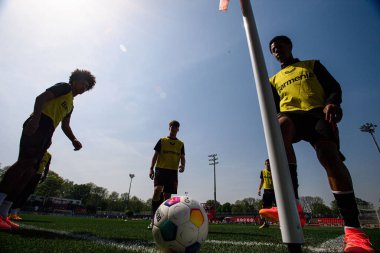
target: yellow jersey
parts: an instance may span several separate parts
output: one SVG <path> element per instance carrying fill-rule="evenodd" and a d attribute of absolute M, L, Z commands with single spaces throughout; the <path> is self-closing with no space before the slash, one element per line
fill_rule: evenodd
<path fill-rule="evenodd" d="M 308 111 L 317 108 L 324 107 L 325 103 L 325 93 L 323 88 L 313 71 L 316 60 L 308 60 L 306 61 L 299 61 L 284 68 L 275 75 L 270 78 L 270 83 L 276 90 L 280 98 L 280 112 L 295 111 Z"/>
<path fill-rule="evenodd" d="M 271 173 L 271 171 L 266 168 L 264 168 L 261 173 L 260 178 L 263 179 L 263 188 L 266 189 L 273 189 L 273 183 Z"/>
<path fill-rule="evenodd" d="M 173 139 L 169 137 L 164 137 L 160 139 L 155 148 L 156 151 L 159 152 L 158 161 L 157 159 L 156 166 L 157 168 L 174 170 L 178 170 L 179 164 L 181 157 L 184 153 L 184 144 L 181 140 L 177 139 Z"/>

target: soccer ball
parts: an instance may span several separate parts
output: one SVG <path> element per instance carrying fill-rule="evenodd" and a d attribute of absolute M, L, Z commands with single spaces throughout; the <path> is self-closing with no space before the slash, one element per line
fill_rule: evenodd
<path fill-rule="evenodd" d="M 154 219 L 154 223 L 152 231 L 154 240 L 162 252 L 180 252 L 191 253 L 199 251 L 202 243 L 206 240 L 208 232 L 208 220 L 207 215 L 203 207 L 196 201 L 187 196 L 177 196 L 169 199 L 162 203 L 155 213 Z"/>

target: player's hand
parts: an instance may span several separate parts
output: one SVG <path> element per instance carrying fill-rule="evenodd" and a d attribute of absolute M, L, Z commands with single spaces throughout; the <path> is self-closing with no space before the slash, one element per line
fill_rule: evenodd
<path fill-rule="evenodd" d="M 258 190 L 258 196 L 261 196 L 261 190 Z"/>
<path fill-rule="evenodd" d="M 179 168 L 179 172 L 182 173 L 184 172 L 185 168 L 185 166 L 184 165 L 180 165 Z"/>
<path fill-rule="evenodd" d="M 337 105 L 333 104 L 328 104 L 324 107 L 323 111 L 325 114 L 325 120 L 329 122 L 330 123 L 336 123 L 340 122 L 343 116 L 343 113 L 341 107 Z"/>
<path fill-rule="evenodd" d="M 74 139 L 72 142 L 72 143 L 74 147 L 74 151 L 77 151 L 81 149 L 82 147 L 81 141 L 80 143 L 77 139 Z"/>
<path fill-rule="evenodd" d="M 28 135 L 26 136 L 30 136 L 32 135 L 36 132 L 39 126 L 39 120 L 34 117 L 32 117 L 27 123 L 24 129 L 24 134 Z"/>
<path fill-rule="evenodd" d="M 150 170 L 149 176 L 152 181 L 154 178 L 154 171 L 155 170 L 151 169 Z"/>

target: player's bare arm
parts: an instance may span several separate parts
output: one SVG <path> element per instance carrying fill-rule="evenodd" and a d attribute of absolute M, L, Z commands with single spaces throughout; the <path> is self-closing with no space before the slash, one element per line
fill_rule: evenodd
<path fill-rule="evenodd" d="M 179 167 L 179 171 L 180 173 L 184 172 L 185 168 L 186 158 L 185 160 L 185 155 L 181 155 L 181 165 Z"/>
<path fill-rule="evenodd" d="M 72 143 L 73 147 L 74 145 L 74 150 L 77 151 L 81 149 L 82 147 L 82 146 L 81 142 L 78 141 L 75 136 L 71 129 L 70 124 L 71 114 L 70 114 L 66 116 L 62 121 L 61 127 L 66 136 L 69 138 Z"/>
<path fill-rule="evenodd" d="M 154 156 L 153 156 L 150 169 L 149 176 L 153 181 L 154 178 L 154 167 L 157 161 L 159 154 L 157 151 L 155 151 Z"/>

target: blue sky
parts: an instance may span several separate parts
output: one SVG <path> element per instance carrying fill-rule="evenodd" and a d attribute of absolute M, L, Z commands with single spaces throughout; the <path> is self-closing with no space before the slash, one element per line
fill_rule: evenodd
<path fill-rule="evenodd" d="M 185 173 L 179 175 L 179 195 L 188 192 L 194 198 L 202 202 L 213 198 L 213 171 L 208 161 L 208 154 L 218 153 L 219 161 L 217 168 L 217 200 L 223 203 L 249 197 L 255 197 L 259 183 L 259 173 L 267 157 L 267 153 L 252 70 L 239 2 L 232 0 L 227 14 L 218 12 L 219 0 L 161 0 L 157 1 L 141 0 L 0 0 L 0 57 L 1 76 L 0 111 L 2 126 L 0 130 L 0 161 L 3 166 L 12 164 L 16 160 L 22 123 L 32 111 L 35 97 L 48 87 L 58 82 L 67 81 L 70 74 L 76 68 L 90 69 L 97 78 L 97 84 L 93 90 L 76 98 L 71 127 L 84 148 L 79 152 L 74 152 L 71 144 L 58 127 L 50 151 L 53 156 L 51 169 L 78 184 L 92 182 L 109 190 L 123 193 L 128 191 L 130 173 L 136 174 L 132 184 L 131 194 L 145 200 L 151 197 L 153 186 L 148 174 L 154 146 L 159 138 L 168 134 L 168 122 L 175 118 L 181 122 L 181 128 L 178 137 L 185 142 L 187 165 Z M 306 1 L 302 0 L 251 0 L 269 75 L 274 75 L 280 67 L 268 50 L 268 41 L 276 35 L 285 34 L 293 40 L 293 55 L 301 59 L 319 59 L 342 85 L 344 118 L 340 124 L 342 151 L 347 158 L 346 163 L 353 178 L 356 195 L 379 206 L 380 196 L 380 156 L 369 134 L 360 132 L 358 127 L 367 122 L 380 123 L 379 80 L 377 76 L 380 66 L 380 4 L 373 0 Z M 295 147 L 298 161 L 301 196 L 321 196 L 328 205 L 332 199 L 325 172 L 319 164 L 309 143 L 297 143 Z"/>

